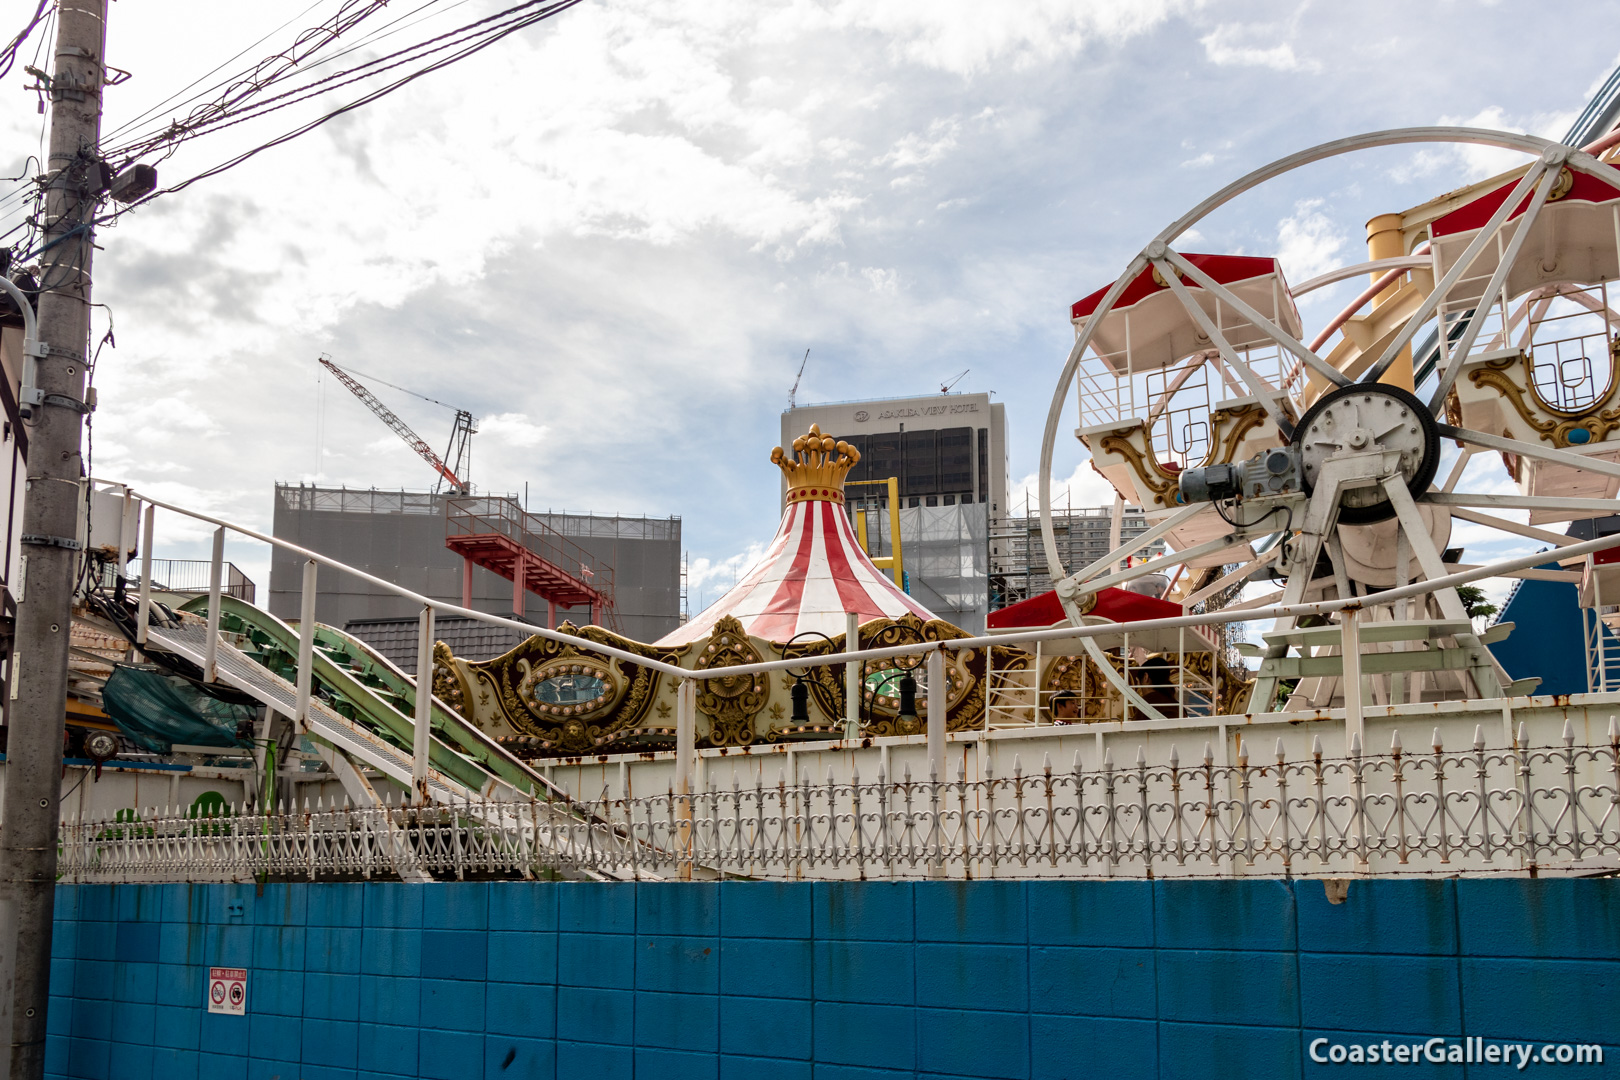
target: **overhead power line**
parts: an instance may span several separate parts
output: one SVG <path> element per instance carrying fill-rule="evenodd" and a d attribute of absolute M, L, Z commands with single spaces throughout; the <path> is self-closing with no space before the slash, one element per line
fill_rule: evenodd
<path fill-rule="evenodd" d="M 121 125 L 103 134 L 103 144 L 135 127 L 150 117 L 177 104 L 184 105 L 196 100 L 208 92 L 229 84 L 229 82 L 217 84 L 188 98 L 182 98 L 186 93 L 235 62 L 306 15 L 326 0 L 316 0 L 310 5 L 185 86 Z M 233 76 L 230 82 L 234 81 L 241 76 Z"/>
<path fill-rule="evenodd" d="M 503 11 L 363 65 L 366 78 L 449 49 L 455 50 L 362 95 L 358 98 L 173 185 L 165 186 L 99 219 L 98 224 L 112 221 L 127 211 L 166 194 L 180 191 L 199 181 L 224 172 L 269 149 L 317 129 L 328 122 L 382 98 L 420 78 L 473 55 L 515 33 L 576 5 L 582 0 L 528 0 Z M 276 102 L 266 99 L 255 116 L 291 105 L 318 91 L 307 86 L 297 99 Z M 329 90 L 337 88 L 329 83 L 346 73 L 340 73 L 321 81 Z M 226 123 L 221 115 L 212 131 L 238 121 L 234 118 Z M 350 78 L 337 85 L 346 85 L 359 79 Z"/>
<path fill-rule="evenodd" d="M 209 133 L 237 125 L 364 80 L 454 47 L 462 41 L 488 34 L 491 29 L 484 24 L 502 19 L 506 12 L 456 29 L 351 68 L 336 72 L 261 100 L 243 100 L 231 107 L 197 111 L 196 119 L 176 124 L 143 142 L 104 150 L 108 157 L 131 161 L 158 150 L 172 153 L 173 147 L 200 134 Z"/>
<path fill-rule="evenodd" d="M 35 12 L 23 29 L 0 52 L 0 78 L 9 74 L 16 60 L 17 52 L 33 31 L 44 20 L 52 0 L 40 0 Z"/>
<path fill-rule="evenodd" d="M 266 99 L 263 89 L 301 76 L 376 41 L 393 35 L 428 18 L 423 13 L 443 0 L 426 0 L 417 7 L 376 28 L 361 41 L 302 66 L 274 61 L 286 59 L 286 52 L 262 61 L 251 70 L 264 73 L 263 81 L 247 85 L 239 78 L 231 81 L 229 90 L 206 107 L 195 109 L 188 120 L 172 122 L 158 133 L 103 152 L 122 171 L 142 157 L 164 156 L 180 143 L 196 136 L 213 133 L 403 67 L 419 65 L 343 105 L 182 180 L 127 203 L 81 226 L 87 228 L 113 223 L 127 211 L 240 165 L 261 153 L 317 129 L 332 120 L 370 104 L 428 74 L 443 69 L 571 7 L 582 0 L 529 0 L 356 66 L 299 85 Z M 362 17 L 378 11 L 387 0 L 348 0 L 334 17 L 298 37 L 309 46 L 297 56 L 307 59 L 357 25 Z M 41 253 L 25 243 L 15 259 L 25 261 Z M 471 0 L 456 0 L 439 13 L 461 6 Z M 189 83 L 188 90 L 210 76 Z"/>
<path fill-rule="evenodd" d="M 175 129 L 183 121 L 169 120 L 150 123 L 150 118 L 164 109 L 183 107 L 245 80 L 252 69 L 228 77 L 186 97 L 182 96 L 306 14 L 325 0 L 319 0 L 304 11 L 166 99 L 106 135 L 103 146 L 133 145 Z M 416 7 L 373 27 L 346 47 L 323 56 L 314 57 L 261 83 L 261 88 L 314 72 L 379 41 L 384 40 L 426 20 L 461 7 L 473 0 L 425 0 Z M 117 136 L 124 141 L 115 145 L 111 140 Z"/>

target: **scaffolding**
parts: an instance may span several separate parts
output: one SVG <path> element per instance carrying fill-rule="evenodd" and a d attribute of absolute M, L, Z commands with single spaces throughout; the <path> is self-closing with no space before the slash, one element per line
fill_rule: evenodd
<path fill-rule="evenodd" d="M 892 498 L 884 509 L 850 507 L 858 539 L 879 567 L 893 570 L 899 586 L 936 615 L 974 633 L 983 629 L 989 606 L 988 503 L 963 503 L 947 506 L 898 507 Z M 897 525 L 900 542 L 897 548 L 893 540 Z"/>
<path fill-rule="evenodd" d="M 995 521 L 989 536 L 991 553 L 990 610 L 997 610 L 1053 589 L 1041 529 L 1039 512 L 1026 493 L 1024 512 L 1020 515 L 1010 514 Z M 1140 507 L 1118 506 L 1117 534 L 1115 521 L 1116 507 L 1073 507 L 1071 490 L 1065 489 L 1053 507 L 1054 536 L 1063 565 L 1076 570 L 1104 557 L 1120 543 L 1129 540 L 1150 528 Z M 1151 556 L 1164 552 L 1163 542 L 1154 542 L 1138 553 Z"/>

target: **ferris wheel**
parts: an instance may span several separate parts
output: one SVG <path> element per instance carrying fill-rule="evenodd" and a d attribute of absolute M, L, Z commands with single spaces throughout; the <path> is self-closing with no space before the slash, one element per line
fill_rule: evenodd
<path fill-rule="evenodd" d="M 1513 628 L 1477 630 L 1457 589 L 1449 584 L 1381 603 L 1380 592 L 1447 577 L 1466 567 L 1450 543 L 1455 522 L 1467 522 L 1550 545 L 1550 564 L 1573 538 L 1538 526 L 1614 514 L 1620 478 L 1620 287 L 1620 172 L 1600 157 L 1620 141 L 1620 133 L 1580 149 L 1536 137 L 1473 128 L 1431 127 L 1377 132 L 1326 143 L 1268 164 L 1215 193 L 1155 236 L 1112 284 L 1073 305 L 1076 340 L 1056 386 L 1043 438 L 1040 477 L 1042 535 L 1058 598 L 1071 622 L 1081 623 L 1099 589 L 1161 571 L 1197 587 L 1178 596 L 1187 608 L 1217 593 L 1269 578 L 1276 590 L 1244 606 L 1365 598 L 1333 626 L 1324 619 L 1281 619 L 1250 652 L 1260 663 L 1248 712 L 1335 706 L 1363 693 L 1338 656 L 1351 651 L 1379 703 L 1506 697 L 1533 692 L 1537 679 L 1512 680 L 1487 647 Z M 1184 252 L 1176 243 L 1215 210 L 1261 185 L 1316 161 L 1400 144 L 1473 144 L 1520 152 L 1528 159 L 1514 170 L 1368 224 L 1370 259 L 1290 286 L 1276 258 Z M 1080 415 L 1076 435 L 1122 498 L 1147 510 L 1152 529 L 1089 566 L 1062 566 L 1051 514 L 1051 468 L 1071 389 Z M 1577 582 L 1583 604 L 1595 610 L 1601 654 L 1603 604 L 1620 602 L 1620 565 L 1602 552 L 1573 565 L 1516 571 L 1516 575 Z M 1308 332 L 1296 301 L 1307 293 L 1355 277 L 1371 278 L 1368 287 L 1323 328 Z M 1472 457 L 1497 454 L 1515 493 L 1457 490 Z M 1121 569 L 1121 558 L 1160 538 L 1168 554 Z M 1596 689 L 1620 689 L 1618 671 L 1603 677 Z M 1528 511 L 1528 523 L 1501 516 L 1502 510 Z"/>

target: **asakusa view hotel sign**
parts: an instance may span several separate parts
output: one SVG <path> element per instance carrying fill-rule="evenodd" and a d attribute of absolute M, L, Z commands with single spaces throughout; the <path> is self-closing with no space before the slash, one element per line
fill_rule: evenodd
<path fill-rule="evenodd" d="M 899 419 L 980 412 L 979 403 L 970 402 L 908 408 L 886 409 L 878 413 L 877 420 Z M 865 423 L 872 419 L 871 414 L 866 410 L 858 410 L 853 415 L 854 422 Z"/>

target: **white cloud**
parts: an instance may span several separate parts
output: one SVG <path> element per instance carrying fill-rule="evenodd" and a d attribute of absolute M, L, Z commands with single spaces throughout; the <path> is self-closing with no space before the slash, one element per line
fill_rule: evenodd
<path fill-rule="evenodd" d="M 531 448 L 539 445 L 549 430 L 547 426 L 534 424 L 524 413 L 500 413 L 480 419 L 478 434 L 516 448 Z"/>
<path fill-rule="evenodd" d="M 747 573 L 764 555 L 765 544 L 757 541 L 743 551 L 718 559 L 699 557 L 690 561 L 687 569 L 688 589 L 694 596 L 698 590 L 729 589 Z"/>
<path fill-rule="evenodd" d="M 936 119 L 932 122 L 926 135 L 913 132 L 905 135 L 897 142 L 892 150 L 879 159 L 879 164 L 886 164 L 895 169 L 909 168 L 937 162 L 958 145 L 957 137 L 961 129 L 961 122 L 957 117 Z"/>
<path fill-rule="evenodd" d="M 1414 153 L 1404 162 L 1391 170 L 1391 176 L 1399 182 L 1429 181 L 1438 176 L 1456 180 L 1457 186 L 1478 181 L 1525 165 L 1531 157 L 1519 150 L 1465 143 L 1427 147 Z M 1499 105 L 1491 105 L 1471 115 L 1445 115 L 1436 120 L 1439 125 L 1478 128 L 1520 134 L 1529 134 L 1553 140 L 1562 140 L 1578 115 L 1579 110 L 1555 111 L 1535 113 L 1511 113 Z"/>
<path fill-rule="evenodd" d="M 1278 257 L 1288 281 L 1296 285 L 1327 271 L 1344 262 L 1340 255 L 1347 241 L 1331 219 L 1320 211 L 1325 201 L 1319 197 L 1297 201 L 1294 213 L 1278 222 Z"/>
<path fill-rule="evenodd" d="M 877 5 L 860 0 L 844 0 L 833 8 L 835 21 L 885 35 L 891 55 L 917 64 L 961 75 L 976 75 L 1001 62 L 1018 69 L 1076 54 L 1094 41 L 1113 45 L 1148 31 L 1191 5 L 1180 0 L 1141 0 L 1126 4 L 1105 0 L 1010 0 L 988 5 L 969 0 L 892 0 Z"/>
<path fill-rule="evenodd" d="M 1207 59 L 1218 66 L 1260 67 L 1283 72 L 1318 72 L 1322 67 L 1316 60 L 1302 60 L 1297 56 L 1291 43 L 1280 39 L 1289 35 L 1292 30 L 1281 24 L 1223 24 L 1200 39 Z"/>
<path fill-rule="evenodd" d="M 1092 467 L 1089 458 L 1078 463 L 1067 478 L 1054 477 L 1051 488 L 1053 509 L 1112 506 L 1118 492 Z M 1009 509 L 1016 513 L 1022 513 L 1027 505 L 1031 514 L 1039 513 L 1039 474 L 1032 473 L 1013 484 L 1009 491 Z"/>
<path fill-rule="evenodd" d="M 1403 25 L 1403 40 L 1444 40 L 1455 16 L 1372 0 L 1374 11 L 1317 5 L 1282 28 L 1187 29 L 1198 0 L 1014 0 L 993 6 L 965 0 L 720 0 L 698 5 L 595 0 L 236 169 L 142 208 L 98 235 L 96 298 L 116 311 L 120 346 L 100 359 L 95 469 L 250 524 L 267 525 L 277 479 L 428 488 L 433 474 L 313 364 L 321 351 L 487 418 L 473 445 L 472 479 L 484 490 L 533 490 L 533 505 L 680 515 L 691 554 L 723 569 L 772 532 L 778 513 L 775 471 L 765 460 L 799 357 L 814 347 L 800 400 L 916 393 L 967 367 L 1007 404 L 1013 475 L 1030 471 L 1053 377 L 1073 338 L 1064 308 L 1100 284 L 1206 184 L 1197 168 L 1238 172 L 1335 132 L 1410 124 L 1411 101 L 1464 116 L 1497 99 L 1532 117 L 1576 106 L 1541 66 L 1413 66 L 1407 54 L 1359 55 L 1299 79 L 1311 61 L 1371 24 Z M 240 6 L 223 22 L 203 0 L 148 0 L 139 19 L 113 13 L 108 60 L 139 75 L 108 92 L 108 131 L 204 71 L 200 57 L 233 54 L 289 17 L 278 5 Z M 1312 189 L 1258 197 L 1182 239 L 1207 251 L 1251 247 L 1295 218 L 1291 275 L 1336 238 L 1293 204 Z M 288 109 L 270 122 L 196 140 L 160 166 L 170 184 L 315 115 Z M 39 142 L 32 98 L 16 89 L 0 120 L 10 176 Z M 1612 33 L 1563 36 L 1559 53 L 1585 71 L 1611 59 Z M 411 31 L 426 35 L 494 12 L 498 0 L 469 0 Z M 1476 11 L 1480 41 L 1517 41 L 1522 15 Z M 1112 492 L 1084 465 L 1069 478 L 1077 503 L 1109 504 Z M 449 417 L 389 400 L 438 449 Z M 1375 209 L 1417 202 L 1382 175 L 1365 179 Z M 1459 184 L 1460 158 L 1424 182 L 1418 200 Z"/>

